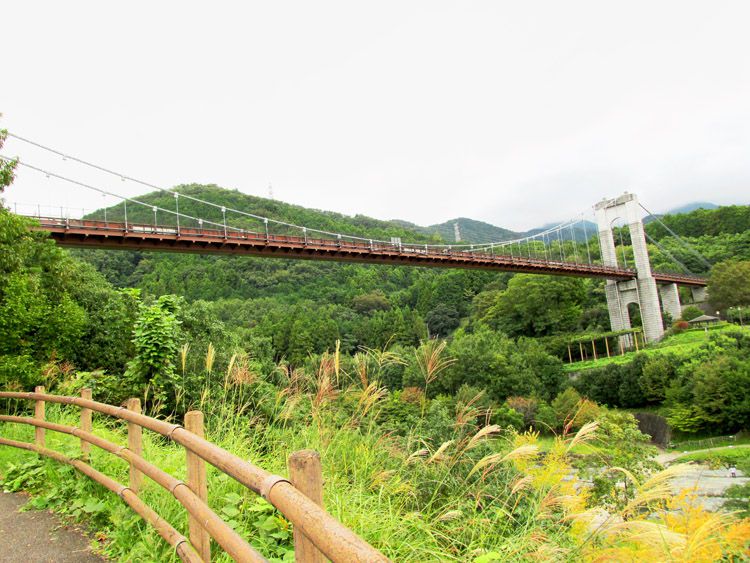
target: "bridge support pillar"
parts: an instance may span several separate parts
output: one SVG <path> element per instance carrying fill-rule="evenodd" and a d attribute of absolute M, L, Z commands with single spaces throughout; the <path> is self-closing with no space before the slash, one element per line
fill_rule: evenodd
<path fill-rule="evenodd" d="M 682 311 L 678 287 L 676 283 L 670 283 L 659 287 L 662 305 L 664 312 L 670 315 L 674 322 L 682 317 Z"/>
<path fill-rule="evenodd" d="M 622 294 L 617 282 L 612 282 L 608 281 L 605 287 L 605 291 L 611 327 L 611 331 L 619 331 L 631 329 L 631 324 L 628 309 L 629 300 Z M 630 348 L 633 344 L 632 335 L 623 335 L 618 338 L 622 348 Z"/>
<path fill-rule="evenodd" d="M 691 290 L 693 301 L 696 303 L 703 303 L 707 301 L 707 291 L 706 287 L 692 287 Z"/>
<path fill-rule="evenodd" d="M 637 278 L 631 281 L 619 282 L 612 280 L 607 281 L 606 293 L 612 330 L 623 330 L 631 328 L 628 305 L 635 302 L 639 305 L 643 327 L 644 338 L 648 342 L 658 341 L 663 335 L 664 331 L 659 300 L 659 291 L 651 270 L 646 241 L 637 198 L 634 194 L 627 193 L 615 199 L 602 201 L 595 206 L 603 264 L 616 267 L 618 265 L 613 233 L 613 223 L 621 218 L 629 228 Z M 631 340 L 628 336 L 623 344 L 630 345 Z"/>

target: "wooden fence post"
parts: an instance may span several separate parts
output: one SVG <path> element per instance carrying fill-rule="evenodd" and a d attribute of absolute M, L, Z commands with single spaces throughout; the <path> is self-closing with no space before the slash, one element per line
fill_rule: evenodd
<path fill-rule="evenodd" d="M 142 427 L 137 424 L 128 422 L 128 449 L 133 453 L 142 457 Z M 142 482 L 143 476 L 131 463 L 129 478 L 129 488 L 137 495 L 140 489 Z M 141 415 L 141 404 L 139 398 L 130 398 L 127 402 L 127 409 Z"/>
<path fill-rule="evenodd" d="M 187 486 L 202 500 L 207 503 L 207 485 L 206 464 L 204 460 L 194 453 L 186 449 L 187 477 Z M 189 540 L 203 561 L 210 562 L 211 558 L 210 535 L 197 519 L 188 514 L 189 534 Z M 184 419 L 185 429 L 204 439 L 204 417 L 202 411 L 188 411 Z"/>
<path fill-rule="evenodd" d="M 322 487 L 322 467 L 319 453 L 313 450 L 303 450 L 291 453 L 288 460 L 288 466 L 291 484 L 322 508 L 323 504 Z M 295 560 L 302 563 L 324 563 L 328 560 L 303 533 L 294 528 L 293 532 L 295 553 Z"/>
<path fill-rule="evenodd" d="M 80 427 L 82 431 L 90 433 L 92 432 L 92 413 L 91 409 L 85 408 L 81 408 L 80 413 Z M 83 461 L 88 461 L 90 456 L 91 444 L 81 439 L 80 444 L 81 453 Z M 85 388 L 81 390 L 81 397 L 85 400 L 92 400 L 92 390 L 89 388 Z"/>
<path fill-rule="evenodd" d="M 45 400 L 37 400 L 35 403 L 35 419 L 44 421 L 45 417 Z M 35 429 L 35 444 L 41 447 L 45 447 L 45 429 L 37 426 Z M 45 394 L 45 386 L 35 386 L 35 393 Z"/>

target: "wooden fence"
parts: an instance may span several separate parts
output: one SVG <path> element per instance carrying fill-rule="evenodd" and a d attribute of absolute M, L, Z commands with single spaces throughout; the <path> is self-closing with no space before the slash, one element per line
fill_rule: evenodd
<path fill-rule="evenodd" d="M 139 399 L 129 399 L 125 408 L 92 401 L 90 389 L 82 390 L 80 398 L 45 394 L 44 387 L 37 387 L 34 393 L 14 392 L 0 392 L 0 397 L 35 401 L 34 418 L 0 415 L 0 422 L 27 424 L 35 427 L 35 441 L 30 443 L 0 438 L 0 444 L 28 450 L 69 465 L 117 494 L 170 544 L 184 562 L 209 562 L 211 558 L 211 538 L 237 562 L 267 561 L 207 505 L 206 461 L 262 497 L 279 510 L 293 524 L 295 556 L 297 561 L 318 563 L 329 559 L 335 562 L 379 562 L 387 560 L 382 554 L 326 512 L 322 506 L 322 478 L 320 458 L 316 451 L 305 450 L 291 454 L 288 461 L 289 479 L 268 472 L 205 440 L 203 432 L 203 414 L 199 411 L 188 412 L 185 417 L 185 427 L 142 415 Z M 180 481 L 142 458 L 142 428 L 156 432 L 183 446 L 186 450 L 187 482 Z M 188 513 L 189 538 L 184 537 L 138 497 L 144 475 L 169 491 Z M 129 484 L 122 485 L 89 465 L 91 443 L 96 446 L 128 462 L 130 466 Z M 127 421 L 128 446 L 124 447 L 92 434 L 92 411 Z M 81 439 L 81 456 L 73 459 L 45 447 L 45 430 L 72 435 Z M 80 406 L 80 427 L 65 426 L 45 420 L 45 402 Z"/>

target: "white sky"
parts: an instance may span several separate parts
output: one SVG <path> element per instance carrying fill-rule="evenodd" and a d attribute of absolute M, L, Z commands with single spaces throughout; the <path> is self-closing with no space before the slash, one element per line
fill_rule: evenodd
<path fill-rule="evenodd" d="M 1 8 L 0 127 L 72 154 L 166 187 L 185 182 L 214 183 L 265 197 L 270 182 L 277 199 L 306 206 L 432 224 L 462 215 L 522 230 L 578 214 L 603 197 L 633 190 L 651 209 L 664 210 L 686 202 L 749 203 L 750 186 L 750 1 L 523 1 L 235 2 L 41 2 L 10 0 Z M 12 201 L 100 207 L 103 198 L 23 169 L 5 199 Z M 129 195 L 143 193 L 143 187 L 97 175 L 10 139 L 2 153 Z"/>

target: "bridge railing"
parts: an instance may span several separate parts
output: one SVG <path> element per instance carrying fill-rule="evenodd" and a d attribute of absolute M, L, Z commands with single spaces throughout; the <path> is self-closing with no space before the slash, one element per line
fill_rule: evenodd
<path fill-rule="evenodd" d="M 32 392 L 0 392 L 0 398 L 35 401 L 34 418 L 0 414 L 0 422 L 25 424 L 35 427 L 35 438 L 33 444 L 0 437 L 0 445 L 28 450 L 69 465 L 118 495 L 171 545 L 182 560 L 192 562 L 211 561 L 210 538 L 214 539 L 235 561 L 258 562 L 267 560 L 212 510 L 207 502 L 206 461 L 274 505 L 293 525 L 296 561 L 324 562 L 326 557 L 335 562 L 388 561 L 382 554 L 326 512 L 322 506 L 322 477 L 319 455 L 309 449 L 293 453 L 289 459 L 290 479 L 272 474 L 205 440 L 203 433 L 203 414 L 199 411 L 190 411 L 185 415 L 185 427 L 142 415 L 139 399 L 129 399 L 124 407 L 118 407 L 91 400 L 91 390 L 83 389 L 80 398 L 47 394 L 42 386 Z M 153 431 L 183 446 L 186 450 L 187 482 L 179 480 L 144 459 L 141 444 L 143 428 Z M 139 493 L 144 475 L 171 493 L 188 513 L 189 538 L 184 536 L 141 500 Z M 126 461 L 130 465 L 129 482 L 127 487 L 89 465 L 91 444 Z M 118 445 L 92 433 L 92 412 L 98 412 L 127 422 L 128 447 Z M 81 440 L 80 457 L 70 458 L 46 447 L 45 430 L 76 436 Z M 80 427 L 75 427 L 54 423 L 45 419 L 45 402 L 76 406 L 80 409 Z"/>
<path fill-rule="evenodd" d="M 283 245 L 311 251 L 317 249 L 349 251 L 365 254 L 378 253 L 440 260 L 451 259 L 475 263 L 480 262 L 500 262 L 521 266 L 572 269 L 594 273 L 602 276 L 609 274 L 615 278 L 635 276 L 635 270 L 597 264 L 590 264 L 553 259 L 505 254 L 502 247 L 484 249 L 480 251 L 458 250 L 426 244 L 422 245 L 372 241 L 368 242 L 344 239 L 325 238 L 258 232 L 228 227 L 224 230 L 213 228 L 166 225 L 52 217 L 34 217 L 43 229 L 63 229 L 67 232 L 78 230 L 88 233 L 102 233 L 123 234 L 128 237 L 163 237 L 178 240 L 192 240 L 208 242 L 221 241 L 232 243 L 259 245 Z"/>

